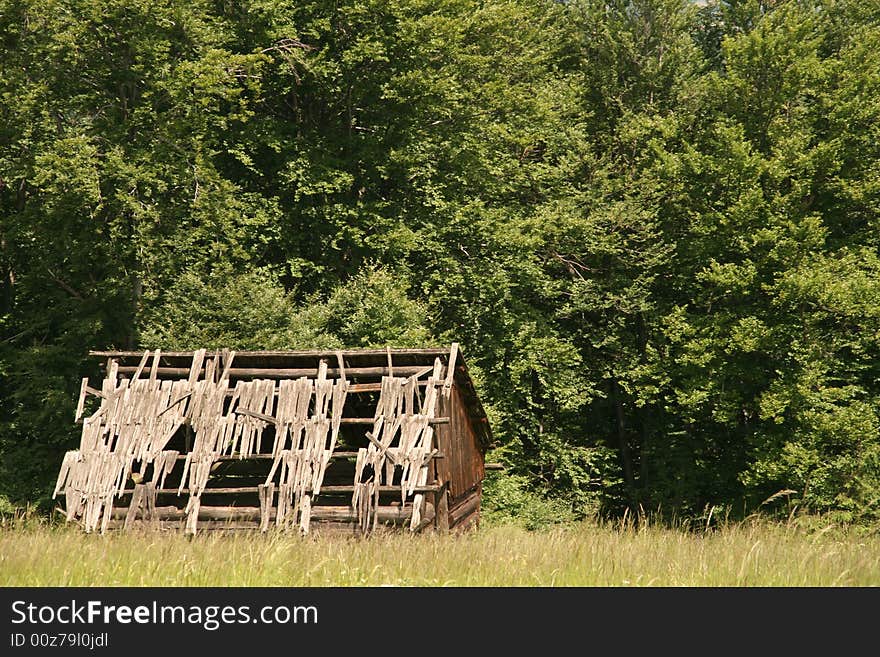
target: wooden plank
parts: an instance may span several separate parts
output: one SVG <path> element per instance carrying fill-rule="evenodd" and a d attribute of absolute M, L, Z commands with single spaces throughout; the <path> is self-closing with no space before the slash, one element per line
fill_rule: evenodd
<path fill-rule="evenodd" d="M 84 377 L 86 378 L 82 378 L 80 392 L 77 407 L 75 413 L 75 421 L 79 421 L 83 414 L 84 410 L 84 406 L 86 394 L 89 387 L 88 384 L 88 377 Z"/>
<path fill-rule="evenodd" d="M 332 358 L 336 356 L 338 350 L 268 350 L 266 351 L 238 351 L 238 356 L 243 358 L 254 357 L 301 357 Z M 391 352 L 395 355 L 447 356 L 450 350 L 444 348 L 393 348 Z M 92 357 L 121 358 L 138 357 L 143 353 L 139 351 L 123 350 L 116 351 L 108 350 L 92 350 L 87 353 Z M 341 350 L 342 356 L 386 356 L 386 349 L 357 349 L 355 350 Z M 196 353 L 192 351 L 164 351 L 164 356 L 170 358 L 191 358 Z"/>
<path fill-rule="evenodd" d="M 371 382 L 369 383 L 361 383 L 355 384 L 349 383 L 347 390 L 349 392 L 361 393 L 372 392 L 381 392 L 381 382 Z M 434 368 L 425 368 L 411 375 L 410 378 L 419 376 L 429 372 Z M 427 387 L 428 381 L 424 380 L 417 380 L 416 385 L 420 387 Z M 234 389 L 228 389 L 225 394 L 230 397 L 235 394 Z M 471 418 L 473 422 L 485 422 L 486 418 L 475 418 Z M 277 397 L 277 389 L 273 394 Z M 104 396 L 99 393 L 98 396 Z"/>
<path fill-rule="evenodd" d="M 244 409 L 235 409 L 234 413 L 253 417 L 262 420 L 271 424 L 276 422 L 276 418 L 271 416 Z M 341 418 L 340 423 L 346 425 L 373 425 L 375 422 L 375 418 L 370 418 L 365 417 L 361 418 Z M 451 418 L 445 417 L 438 417 L 436 418 L 431 418 L 427 421 L 431 425 L 448 424 Z"/>
<path fill-rule="evenodd" d="M 272 506 L 274 495 L 274 483 L 264 484 L 258 486 L 260 502 L 260 531 L 264 532 L 268 530 L 270 522 L 274 513 Z"/>
<path fill-rule="evenodd" d="M 235 521 L 250 520 L 255 522 L 254 529 L 258 528 L 263 515 L 259 506 L 207 506 L 201 505 L 198 510 L 198 520 L 224 520 Z M 317 521 L 357 522 L 357 513 L 350 506 L 334 505 L 313 505 L 311 511 L 311 519 Z M 382 505 L 377 507 L 378 522 L 392 522 L 402 524 L 409 521 L 412 510 L 411 504 L 404 505 Z M 176 520 L 184 520 L 187 516 L 185 509 L 172 506 L 163 506 L 154 508 L 154 518 L 161 521 Z M 114 508 L 110 518 L 116 519 L 127 518 L 130 510 L 123 508 Z M 430 503 L 425 513 L 434 518 L 434 507 Z M 275 509 L 268 514 L 271 520 L 275 519 Z M 200 521 L 199 530 L 203 527 Z"/>
<path fill-rule="evenodd" d="M 238 487 L 227 487 L 205 488 L 199 495 L 224 494 L 229 495 L 254 493 L 255 494 L 259 492 L 259 486 L 242 486 Z M 321 486 L 321 494 L 340 493 L 350 493 L 354 491 L 354 485 L 334 485 L 332 486 Z M 188 495 L 186 485 L 181 493 L 177 488 L 169 488 L 157 489 L 156 493 L 160 495 Z M 438 487 L 434 485 L 415 486 L 415 492 L 420 493 L 432 493 L 436 491 Z M 398 485 L 384 485 L 379 487 L 379 492 L 400 492 L 402 486 Z M 124 489 L 122 493 L 136 493 L 138 484 L 134 489 Z"/>
<path fill-rule="evenodd" d="M 341 424 L 358 425 L 362 424 L 367 425 L 371 425 L 375 423 L 375 418 L 341 418 Z M 436 417 L 428 419 L 428 424 L 431 425 L 447 424 L 451 421 L 449 417 Z"/>
<path fill-rule="evenodd" d="M 449 424 L 438 428 L 438 445 L 448 457 L 441 467 L 444 481 L 449 481 L 451 495 L 457 499 L 484 478 L 483 461 L 484 457 L 472 423 L 467 416 L 467 410 L 462 400 L 460 387 L 453 384 L 449 396 L 441 396 L 440 403 L 441 412 L 451 418 Z"/>
<path fill-rule="evenodd" d="M 205 375 L 204 374 L 205 381 L 208 381 L 212 383 L 216 383 L 215 375 L 218 375 L 220 353 L 217 351 L 211 356 L 206 355 L 204 367 Z"/>
<path fill-rule="evenodd" d="M 321 486 L 321 493 L 349 493 L 354 491 L 354 485 L 339 485 L 335 486 Z M 401 485 L 379 485 L 379 493 L 396 492 L 401 490 Z M 436 492 L 437 486 L 435 485 L 415 486 L 415 492 L 420 493 L 427 493 Z"/>
<path fill-rule="evenodd" d="M 125 516 L 125 523 L 124 528 L 128 529 L 134 520 L 137 513 L 141 509 L 145 488 L 144 484 L 136 484 L 132 496 L 130 503 Z"/>
<path fill-rule="evenodd" d="M 144 484 L 143 502 L 143 518 L 150 521 L 156 520 L 155 516 L 156 500 L 156 486 L 151 482 Z"/>
<path fill-rule="evenodd" d="M 159 413 L 157 417 L 162 415 L 169 411 L 178 404 L 190 397 L 193 393 L 191 391 L 184 394 L 175 400 Z"/>
<path fill-rule="evenodd" d="M 223 371 L 220 378 L 221 381 L 228 379 L 232 364 L 237 352 L 234 350 L 231 351 L 224 348 L 223 353 Z"/>
<path fill-rule="evenodd" d="M 85 389 L 87 393 L 100 398 L 107 398 L 102 391 L 96 389 L 86 385 Z"/>
<path fill-rule="evenodd" d="M 448 396 L 453 383 L 456 361 L 459 349 L 459 342 L 453 342 L 451 346 L 448 365 L 447 366 L 447 372 L 444 384 L 444 391 Z"/>
<path fill-rule="evenodd" d="M 427 503 L 421 513 L 421 519 L 417 527 L 412 530 L 419 533 L 428 527 L 433 526 L 436 517 L 435 506 L 431 503 Z"/>
<path fill-rule="evenodd" d="M 197 532 L 198 516 L 201 506 L 201 497 L 191 496 L 185 510 L 183 510 L 185 521 L 184 519 L 185 533 L 195 535 Z"/>
<path fill-rule="evenodd" d="M 447 487 L 451 486 L 451 464 L 455 457 L 450 451 L 456 430 L 454 408 L 451 402 L 452 397 L 441 395 L 437 401 L 437 414 L 450 417 L 450 424 L 437 426 L 434 433 L 435 445 L 440 452 L 446 454 L 447 458 L 439 462 L 435 461 L 436 475 L 436 480 L 444 482 Z"/>
<path fill-rule="evenodd" d="M 316 520 L 312 518 L 308 535 L 326 537 L 355 537 L 361 535 L 356 523 L 331 519 Z M 207 532 L 257 532 L 260 524 L 256 521 L 201 520 L 198 527 L 200 533 Z M 135 521 L 130 531 L 145 530 L 152 531 L 157 530 L 165 532 L 178 532 L 183 530 L 183 525 L 180 520 L 170 519 L 147 524 L 140 520 Z M 378 525 L 372 530 L 373 534 L 399 531 L 400 524 L 387 521 Z M 111 530 L 120 530 L 125 520 L 110 520 L 106 529 Z"/>
<path fill-rule="evenodd" d="M 346 375 L 343 355 L 341 351 L 336 351 L 336 355 L 338 367 L 339 377 L 341 379 L 346 379 Z"/>
<path fill-rule="evenodd" d="M 240 461 L 242 462 L 252 460 L 273 460 L 275 457 L 271 454 L 266 453 L 264 454 L 252 454 L 246 457 L 241 457 L 237 455 L 222 455 L 217 457 L 216 461 Z M 355 451 L 334 451 L 329 458 L 336 459 L 346 459 L 357 458 L 359 452 Z M 437 452 L 430 455 L 431 459 L 442 459 L 446 456 L 441 452 Z M 177 456 L 177 460 L 185 460 L 187 455 L 181 454 Z"/>
<path fill-rule="evenodd" d="M 377 440 L 375 438 L 369 430 L 365 435 L 368 440 L 379 450 L 380 454 L 384 454 L 387 450 L 387 447 Z"/>
<path fill-rule="evenodd" d="M 233 412 L 236 414 L 244 415 L 256 418 L 268 423 L 273 424 L 277 421 L 274 417 L 267 415 L 258 412 L 245 409 L 235 409 Z"/>
<path fill-rule="evenodd" d="M 456 523 L 451 529 L 454 533 L 459 534 L 472 528 L 475 528 L 479 525 L 480 509 L 476 508 L 458 519 Z"/>
<path fill-rule="evenodd" d="M 481 491 L 478 487 L 476 490 L 458 500 L 456 500 L 450 508 L 450 528 L 454 528 L 458 524 L 464 519 L 479 509 L 481 502 Z"/>
<path fill-rule="evenodd" d="M 156 380 L 158 375 L 160 355 L 162 350 L 156 349 L 153 355 L 153 360 L 151 368 L 149 380 L 152 382 Z"/>
<path fill-rule="evenodd" d="M 132 377 L 132 381 L 138 380 L 145 367 L 150 355 L 149 350 L 145 351 L 137 368 L 137 369 Z"/>
<path fill-rule="evenodd" d="M 194 353 L 192 363 L 190 368 L 179 368 L 186 370 L 185 374 L 188 375 L 188 380 L 190 388 L 193 387 L 198 379 L 202 369 L 206 352 L 206 349 L 200 349 Z M 161 370 L 166 370 L 171 368 L 158 368 Z"/>
<path fill-rule="evenodd" d="M 434 506 L 436 510 L 434 518 L 434 527 L 436 531 L 442 534 L 448 533 L 449 528 L 448 484 L 444 483 L 439 488 L 435 494 Z"/>
<path fill-rule="evenodd" d="M 350 384 L 348 387 L 348 392 L 356 393 L 377 392 L 381 392 L 381 382 L 377 382 L 375 383 L 370 383 Z M 434 368 L 423 368 L 419 371 L 409 376 L 416 377 L 426 374 Z M 420 387 L 424 387 L 427 386 L 428 382 L 424 380 L 420 380 L 415 383 Z"/>
<path fill-rule="evenodd" d="M 318 367 L 312 368 L 255 368 L 231 367 L 228 374 L 232 378 L 250 377 L 257 378 L 285 378 L 316 377 L 318 373 Z M 344 369 L 347 377 L 378 377 L 388 375 L 388 367 L 352 367 Z M 157 367 L 156 371 L 157 375 L 169 377 L 183 377 L 192 375 L 197 376 L 201 369 L 181 367 Z M 408 376 L 422 372 L 425 367 L 415 366 L 396 366 L 393 371 L 399 376 Z M 119 366 L 119 374 L 132 374 L 138 369 L 134 366 Z M 339 368 L 327 368 L 327 378 L 338 378 L 340 373 Z"/>

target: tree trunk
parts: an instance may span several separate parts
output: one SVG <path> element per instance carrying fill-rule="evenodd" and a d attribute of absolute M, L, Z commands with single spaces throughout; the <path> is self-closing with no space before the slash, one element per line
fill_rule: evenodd
<path fill-rule="evenodd" d="M 612 395 L 615 408 L 618 440 L 625 481 L 627 492 L 630 502 L 634 503 L 635 482 L 634 480 L 632 458 L 628 442 L 626 436 L 626 429 L 622 403 L 619 385 L 615 379 L 612 383 Z"/>

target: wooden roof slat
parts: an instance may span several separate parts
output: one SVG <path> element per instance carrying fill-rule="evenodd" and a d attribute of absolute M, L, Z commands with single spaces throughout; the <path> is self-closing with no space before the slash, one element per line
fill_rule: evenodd
<path fill-rule="evenodd" d="M 316 376 L 321 359 L 337 364 L 337 368 L 328 368 L 328 376 L 339 376 L 343 367 L 346 377 L 376 378 L 388 374 L 389 353 L 394 358 L 393 369 L 396 375 L 413 374 L 439 359 L 444 366 L 453 361 L 450 373 L 463 394 L 462 399 L 468 409 L 468 414 L 474 421 L 473 426 L 484 448 L 491 443 L 492 438 L 485 412 L 477 396 L 460 346 L 454 349 L 444 348 L 390 348 L 372 349 L 240 351 L 234 352 L 236 364 L 232 366 L 231 359 L 223 363 L 224 373 L 233 378 L 261 378 L 269 376 L 285 378 L 297 378 L 301 376 Z M 194 357 L 198 357 L 199 351 L 162 351 L 154 354 L 151 372 L 161 377 L 186 376 L 192 373 Z M 94 350 L 89 352 L 89 356 L 107 359 L 108 364 L 118 368 L 118 374 L 134 374 L 143 355 L 143 351 L 117 350 Z M 352 391 L 372 391 L 374 383 L 351 383 Z"/>

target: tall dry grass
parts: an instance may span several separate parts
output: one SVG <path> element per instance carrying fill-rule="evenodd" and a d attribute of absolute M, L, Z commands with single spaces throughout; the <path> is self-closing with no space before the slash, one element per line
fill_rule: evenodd
<path fill-rule="evenodd" d="M 777 524 L 762 521 L 730 524 L 708 531 L 689 531 L 652 526 L 582 524 L 534 532 L 512 527 L 493 527 L 460 536 L 390 534 L 365 539 L 244 533 L 208 534 L 191 539 L 179 534 L 133 534 L 85 535 L 74 528 L 16 527 L 0 530 L 0 586 L 143 586 L 360 586 L 364 585 L 449 586 L 857 586 L 880 585 L 880 536 L 835 528 L 808 532 L 791 523 Z"/>

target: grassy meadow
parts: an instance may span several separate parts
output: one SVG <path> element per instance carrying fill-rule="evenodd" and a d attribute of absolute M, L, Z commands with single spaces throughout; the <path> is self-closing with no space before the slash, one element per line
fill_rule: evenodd
<path fill-rule="evenodd" d="M 585 523 L 530 532 L 513 526 L 488 527 L 458 536 L 384 534 L 365 539 L 332 537 L 298 537 L 287 534 L 213 533 L 190 538 L 180 534 L 142 533 L 87 535 L 72 527 L 26 526 L 0 528 L 0 585 L 5 586 L 369 586 L 388 585 L 421 586 L 880 586 L 880 535 L 833 526 L 807 530 L 794 523 L 747 522 L 727 524 L 705 532 L 660 527 Z"/>

